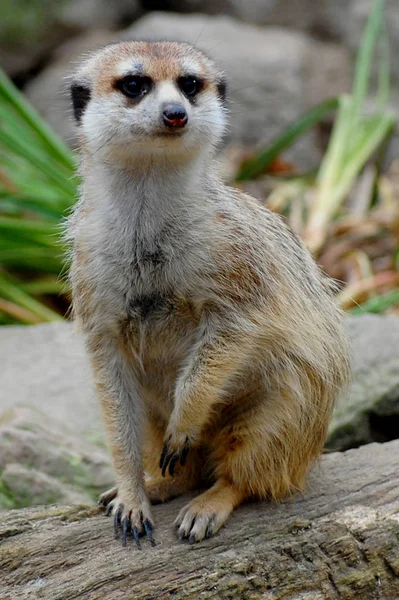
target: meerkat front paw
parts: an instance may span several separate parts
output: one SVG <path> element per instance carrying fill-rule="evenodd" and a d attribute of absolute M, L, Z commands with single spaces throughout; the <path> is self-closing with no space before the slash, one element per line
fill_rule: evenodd
<path fill-rule="evenodd" d="M 181 466 L 185 466 L 191 443 L 189 437 L 185 434 L 175 432 L 170 434 L 170 432 L 166 434 L 166 439 L 163 446 L 159 465 L 162 471 L 162 475 L 165 476 L 167 470 L 169 465 L 169 474 L 173 477 L 176 465 L 179 460 Z"/>
<path fill-rule="evenodd" d="M 145 535 L 152 545 L 156 545 L 153 536 L 153 531 L 154 525 L 151 514 L 149 505 L 147 501 L 137 502 L 124 502 L 118 494 L 117 488 L 112 488 L 100 496 L 99 504 L 105 507 L 105 512 L 106 516 L 113 515 L 114 519 L 114 526 L 115 538 L 119 537 L 119 528 L 121 528 L 122 538 L 122 545 L 125 546 L 127 542 L 127 535 L 131 533 L 138 548 L 141 549 L 140 542 L 140 537 Z"/>

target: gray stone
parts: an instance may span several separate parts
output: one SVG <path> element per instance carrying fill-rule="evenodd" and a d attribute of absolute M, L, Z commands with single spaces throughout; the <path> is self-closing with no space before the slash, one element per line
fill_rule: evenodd
<path fill-rule="evenodd" d="M 351 448 L 374 441 L 383 442 L 399 437 L 399 318 L 394 316 L 366 315 L 347 319 L 352 343 L 352 379 L 349 395 L 338 402 L 330 429 L 328 447 L 335 450 Z"/>
<path fill-rule="evenodd" d="M 23 0 L 4 0 L 1 4 L 0 33 L 0 66 L 12 76 L 28 72 L 46 59 L 49 52 L 59 43 L 68 38 L 73 32 L 57 23 L 57 15 L 59 11 L 58 3 L 45 0 L 37 0 L 28 3 Z"/>
<path fill-rule="evenodd" d="M 9 408 L 20 406 L 33 407 L 76 433 L 83 433 L 87 436 L 98 435 L 101 420 L 97 401 L 93 389 L 88 362 L 81 339 L 73 330 L 72 325 L 66 322 L 34 326 L 5 326 L 0 329 L 0 362 L 1 366 L 0 413 Z"/>
<path fill-rule="evenodd" d="M 168 0 L 162 4 L 164 10 L 169 10 L 188 13 L 199 12 L 213 15 L 218 14 L 230 15 L 242 21 L 258 25 L 284 27 L 309 32 L 322 39 L 336 39 L 342 36 L 342 31 L 349 13 L 350 0 L 295 0 Z M 150 8 L 159 8 L 159 3 L 147 0 L 146 5 Z"/>
<path fill-rule="evenodd" d="M 108 454 L 105 449 L 87 440 L 77 431 L 72 429 L 69 422 L 64 422 L 53 419 L 46 413 L 30 408 L 20 407 L 4 411 L 0 418 L 0 508 L 20 507 L 52 502 L 84 502 L 95 500 L 100 493 L 112 485 L 113 475 Z"/>
<path fill-rule="evenodd" d="M 91 500 L 87 494 L 80 493 L 75 490 L 71 489 L 56 478 L 34 469 L 29 469 L 19 464 L 10 463 L 5 466 L 0 478 L 0 509 L 17 508 L 21 508 L 38 505 L 59 503 L 74 504 L 86 503 Z"/>
<path fill-rule="evenodd" d="M 11 76 L 22 75 L 48 61 L 49 55 L 58 46 L 63 42 L 81 33 L 103 28 L 110 29 L 115 29 L 131 22 L 142 13 L 139 0 L 62 0 L 62 2 L 50 2 L 46 0 L 37 0 L 28 3 L 23 0 L 4 0 L 1 9 L 2 13 L 0 23 L 0 64 Z"/>
<path fill-rule="evenodd" d="M 104 28 L 109 29 L 113 29 L 132 22 L 142 11 L 139 0 L 70 0 L 62 6 L 58 18 L 64 25 L 80 31 L 92 30 Z"/>

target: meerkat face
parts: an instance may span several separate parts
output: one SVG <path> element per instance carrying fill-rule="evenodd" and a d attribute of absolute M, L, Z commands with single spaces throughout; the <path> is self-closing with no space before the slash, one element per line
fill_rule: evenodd
<path fill-rule="evenodd" d="M 111 160 L 114 155 L 119 162 L 123 156 L 128 160 L 155 154 L 170 157 L 178 156 L 182 160 L 214 147 L 221 138 L 225 127 L 225 95 L 226 85 L 223 75 L 206 56 L 187 44 L 164 42 L 129 42 L 110 46 L 92 55 L 83 65 L 74 78 L 71 88 L 74 115 L 81 132 L 82 141 L 90 154 L 99 153 Z"/>

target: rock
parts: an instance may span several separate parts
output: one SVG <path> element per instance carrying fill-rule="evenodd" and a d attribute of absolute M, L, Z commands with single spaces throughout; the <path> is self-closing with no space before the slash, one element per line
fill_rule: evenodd
<path fill-rule="evenodd" d="M 22 406 L 35 408 L 52 420 L 56 421 L 77 434 L 84 434 L 87 439 L 100 436 L 102 430 L 98 404 L 92 386 L 88 360 L 80 337 L 74 333 L 71 324 L 65 322 L 28 327 L 24 326 L 7 326 L 1 328 L 0 343 L 0 362 L 2 369 L 0 392 L 0 414 L 7 409 Z"/>
<path fill-rule="evenodd" d="M 0 482 L 0 509 L 12 509 L 47 504 L 63 503 L 72 504 L 87 503 L 89 499 L 88 495 L 82 494 L 72 490 L 55 478 L 34 469 L 28 469 L 19 464 L 11 464 L 6 465 L 1 475 Z"/>
<path fill-rule="evenodd" d="M 22 0 L 16 0 L 12 2 L 9 0 L 2 3 L 2 13 L 0 21 L 0 63 L 2 68 L 12 76 L 18 75 L 22 72 L 28 72 L 44 61 L 47 53 L 57 45 L 73 33 L 57 23 L 58 3 L 45 0 L 39 0 L 27 3 Z"/>
<path fill-rule="evenodd" d="M 323 101 L 334 97 L 351 90 L 351 66 L 348 52 L 342 45 L 335 43 L 329 43 L 313 41 L 312 50 L 309 55 L 307 78 L 307 83 L 305 91 L 305 106 L 309 108 L 318 104 Z"/>
<path fill-rule="evenodd" d="M 114 29 L 131 23 L 141 12 L 139 0 L 114 0 L 110 2 L 106 0 L 63 0 L 63 2 L 48 2 L 48 0 L 37 0 L 28 3 L 21 0 L 12 1 L 7 0 L 2 8 L 2 18 L 0 22 L 0 65 L 12 76 L 24 76 L 33 70 L 48 62 L 49 54 L 61 43 L 83 32 L 99 28 Z"/>
<path fill-rule="evenodd" d="M 69 0 L 69 2 L 61 7 L 60 13 L 58 18 L 64 24 L 79 31 L 102 29 L 114 29 L 131 23 L 142 11 L 139 0 Z"/>
<path fill-rule="evenodd" d="M 83 54 L 114 41 L 114 34 L 107 31 L 95 31 L 95 32 L 80 36 L 61 45 L 57 50 L 51 63 L 35 78 L 25 86 L 24 92 L 28 99 L 41 115 L 66 142 L 73 147 L 77 146 L 76 128 L 72 114 L 68 85 L 68 77 L 76 66 L 76 62 L 81 59 Z"/>
<path fill-rule="evenodd" d="M 355 447 L 375 441 L 380 442 L 391 440 L 399 437 L 399 318 L 394 316 L 365 315 L 358 317 L 347 317 L 352 345 L 352 379 L 349 395 L 338 402 L 330 429 L 328 448 L 336 450 L 342 450 Z"/>
<path fill-rule="evenodd" d="M 213 15 L 218 14 L 225 14 L 246 22 L 258 25 L 286 27 L 311 33 L 320 38 L 336 40 L 342 35 L 342 27 L 348 16 L 348 6 L 350 0 L 306 0 L 248 0 L 244 2 L 240 0 L 169 0 L 162 2 L 155 0 L 144 0 L 143 4 L 145 8 L 153 10 L 160 9 L 187 13 L 200 12 Z"/>
<path fill-rule="evenodd" d="M 92 501 L 96 499 L 100 493 L 112 485 L 113 475 L 108 454 L 103 448 L 97 446 L 69 428 L 69 423 L 58 422 L 46 414 L 30 408 L 7 409 L 0 417 L 0 508 L 15 508 L 54 502 L 78 503 Z"/>

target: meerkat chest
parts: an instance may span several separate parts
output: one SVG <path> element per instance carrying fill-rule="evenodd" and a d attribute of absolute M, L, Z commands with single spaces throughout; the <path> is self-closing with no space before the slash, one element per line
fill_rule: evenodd
<path fill-rule="evenodd" d="M 103 315 L 111 321 L 121 323 L 128 334 L 132 349 L 142 360 L 152 360 L 157 356 L 163 356 L 170 360 L 172 354 L 180 354 L 187 340 L 190 340 L 199 320 L 198 305 L 194 298 L 194 292 L 196 285 L 196 267 L 190 251 L 182 247 L 181 237 L 178 244 L 174 244 L 172 239 L 160 244 L 133 240 L 132 245 L 124 244 L 124 251 L 115 244 L 103 257 L 102 266 L 97 270 L 102 273 L 99 287 L 104 295 Z"/>
<path fill-rule="evenodd" d="M 90 213 L 82 224 L 76 244 L 75 260 L 77 264 L 79 254 L 85 259 L 76 265 L 77 279 L 90 286 L 90 307 L 84 307 L 84 313 L 105 331 L 119 331 L 128 341 L 132 355 L 146 372 L 162 372 L 162 364 L 179 364 L 192 346 L 201 316 L 201 300 L 206 282 L 206 271 L 210 262 L 208 244 L 204 243 L 204 234 L 181 219 L 175 219 L 151 230 L 148 223 L 123 227 L 121 223 L 114 223 L 111 219 L 105 223 L 97 219 L 89 220 Z M 79 313 L 79 298 L 75 295 L 75 306 Z M 101 249 L 98 244 L 97 239 L 102 239 Z M 80 246 L 85 251 L 79 252 Z"/>

